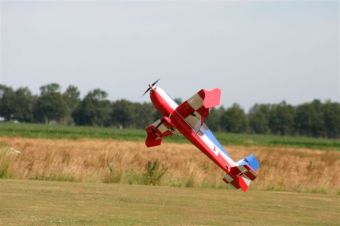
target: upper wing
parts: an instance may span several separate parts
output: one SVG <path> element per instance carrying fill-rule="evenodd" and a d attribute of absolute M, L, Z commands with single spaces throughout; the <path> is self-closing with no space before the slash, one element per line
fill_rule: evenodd
<path fill-rule="evenodd" d="M 209 113 L 209 109 L 220 104 L 221 90 L 217 88 L 209 91 L 208 90 L 202 89 L 197 93 L 177 107 L 176 110 L 185 120 L 193 129 L 198 130 L 202 126 L 206 119 Z"/>
<path fill-rule="evenodd" d="M 152 124 L 146 128 L 147 136 L 145 143 L 147 147 L 151 147 L 156 146 L 161 144 L 162 138 L 163 137 L 169 136 L 173 134 L 175 131 L 171 125 L 168 121 L 167 118 L 163 117 L 163 118 L 156 121 Z"/>

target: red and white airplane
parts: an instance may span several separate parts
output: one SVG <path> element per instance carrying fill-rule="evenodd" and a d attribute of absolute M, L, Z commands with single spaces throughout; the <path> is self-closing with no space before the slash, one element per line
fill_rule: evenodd
<path fill-rule="evenodd" d="M 237 189 L 241 188 L 245 192 L 252 181 L 256 178 L 259 167 L 259 163 L 253 154 L 236 162 L 232 160 L 223 147 L 208 128 L 205 123 L 207 117 L 210 109 L 220 104 L 221 91 L 217 88 L 209 91 L 202 89 L 186 101 L 179 105 L 160 88 L 156 86 L 158 80 L 150 85 L 144 94 L 150 91 L 150 97 L 155 108 L 164 116 L 146 128 L 147 136 L 145 144 L 149 147 L 160 145 L 163 137 L 169 136 L 178 131 L 182 134 L 192 143 L 206 155 L 226 173 L 223 179 L 226 183 L 233 185 Z"/>

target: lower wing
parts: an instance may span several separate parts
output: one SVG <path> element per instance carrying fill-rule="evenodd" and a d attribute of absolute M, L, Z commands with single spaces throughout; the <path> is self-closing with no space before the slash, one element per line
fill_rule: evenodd
<path fill-rule="evenodd" d="M 152 124 L 146 128 L 147 136 L 145 143 L 147 147 L 152 147 L 160 145 L 162 141 L 162 138 L 168 136 L 172 135 L 175 131 L 175 130 L 170 123 L 168 119 L 169 118 L 164 117 L 163 118 L 156 121 Z"/>

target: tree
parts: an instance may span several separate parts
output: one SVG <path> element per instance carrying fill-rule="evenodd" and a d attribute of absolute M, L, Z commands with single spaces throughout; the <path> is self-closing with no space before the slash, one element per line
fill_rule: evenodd
<path fill-rule="evenodd" d="M 110 126 L 110 125 L 127 128 L 144 128 L 163 116 L 153 107 L 151 103 L 136 103 L 125 100 L 119 100 L 111 103 L 107 98 L 107 93 L 100 89 L 91 90 L 81 101 L 79 89 L 71 84 L 62 94 L 60 84 L 53 83 L 40 87 L 40 96 L 34 96 L 27 87 L 22 87 L 15 90 L 10 87 L 0 84 L 0 117 L 8 121 L 13 120 L 17 120 L 23 122 L 49 122 L 53 121 L 70 124 L 75 123 L 79 125 Z M 223 107 L 211 109 L 208 117 L 206 121 L 209 127 L 213 130 L 232 132 L 238 133 L 250 131 L 256 133 L 269 133 L 285 135 L 290 134 L 297 135 L 295 134 L 310 136 L 340 138 L 340 103 L 328 101 L 323 103 L 319 100 L 312 100 L 314 101 L 302 104 L 295 107 L 289 105 L 284 101 L 278 104 L 269 105 L 267 104 L 257 104 L 252 107 L 247 115 L 239 105 L 235 104 L 226 110 Z M 179 97 L 174 100 L 179 104 L 183 101 Z"/>
<path fill-rule="evenodd" d="M 34 107 L 34 112 L 35 120 L 39 122 L 42 122 L 49 123 L 52 121 L 60 122 L 66 115 L 67 113 L 67 104 L 64 99 L 61 93 L 60 92 L 60 87 L 57 83 L 53 83 L 48 85 L 40 87 L 41 93 L 41 94 L 38 98 Z"/>
<path fill-rule="evenodd" d="M 275 105 L 272 105 L 269 118 L 269 127 L 272 133 L 276 134 L 285 135 L 291 134 L 293 132 L 294 118 L 294 110 L 292 106 L 288 105 L 287 105 L 285 101 L 284 101 L 279 104 Z"/>
<path fill-rule="evenodd" d="M 110 125 L 110 121 L 111 107 L 110 101 L 107 100 L 107 93 L 100 89 L 95 89 L 90 91 L 81 102 L 79 106 L 76 110 L 74 114 L 74 119 L 76 124 L 83 125 L 102 126 L 106 126 Z"/>
<path fill-rule="evenodd" d="M 244 111 L 239 105 L 235 103 L 222 114 L 221 119 L 222 128 L 226 131 L 229 132 L 239 133 L 248 131 L 247 130 L 247 119 Z"/>
<path fill-rule="evenodd" d="M 112 123 L 114 126 L 126 128 L 129 127 L 134 127 L 137 120 L 136 113 L 136 109 L 135 104 L 123 99 L 124 100 L 119 100 L 113 103 L 112 106 L 112 110 L 111 117 Z M 140 111 L 144 111 L 141 108 Z M 144 112 L 141 114 L 145 114 Z"/>
<path fill-rule="evenodd" d="M 326 132 L 325 133 L 324 118 L 324 113 L 322 110 L 323 107 L 321 102 L 318 100 L 314 100 L 313 102 L 300 105 L 296 107 L 296 112 L 294 122 L 295 120 L 295 128 L 297 132 L 301 135 L 314 136 L 325 136 Z"/>
<path fill-rule="evenodd" d="M 76 86 L 70 85 L 65 91 L 63 94 L 64 99 L 67 105 L 67 114 L 65 120 L 65 121 L 67 124 L 71 124 L 74 122 L 73 117 L 73 115 L 78 107 L 80 103 L 80 92 Z"/>
<path fill-rule="evenodd" d="M 338 138 L 340 137 L 340 105 L 339 103 L 335 103 L 328 101 L 323 105 L 323 110 L 322 108 L 324 119 L 324 124 L 326 132 L 327 137 Z"/>
<path fill-rule="evenodd" d="M 15 94 L 12 88 L 0 84 L 0 116 L 4 118 L 7 121 L 11 120 L 13 116 L 14 112 L 14 100 Z"/>
<path fill-rule="evenodd" d="M 53 93 L 60 93 L 61 91 L 61 86 L 57 83 L 51 83 L 40 87 L 40 91 L 42 96 Z"/>
<path fill-rule="evenodd" d="M 30 90 L 26 87 L 21 87 L 16 90 L 14 94 L 13 109 L 14 109 L 13 118 L 13 119 L 17 120 L 21 122 L 32 122 L 33 120 L 33 107 L 35 99 Z"/>
<path fill-rule="evenodd" d="M 221 125 L 221 117 L 223 112 L 225 111 L 223 107 L 219 107 L 221 108 L 213 108 L 209 113 L 209 115 L 206 120 L 206 124 L 208 125 L 210 129 L 216 131 L 220 131 L 222 130 Z"/>
<path fill-rule="evenodd" d="M 134 120 L 136 128 L 143 129 L 144 129 L 149 125 L 158 119 L 160 118 L 157 118 L 155 119 L 156 110 L 154 108 L 150 103 L 141 103 L 143 104 L 138 103 L 134 103 L 135 107 L 134 108 Z"/>
<path fill-rule="evenodd" d="M 262 105 L 256 104 L 250 110 L 248 115 L 249 123 L 250 130 L 255 133 L 264 134 L 269 132 L 269 123 L 270 107 L 269 105 L 261 104 Z"/>

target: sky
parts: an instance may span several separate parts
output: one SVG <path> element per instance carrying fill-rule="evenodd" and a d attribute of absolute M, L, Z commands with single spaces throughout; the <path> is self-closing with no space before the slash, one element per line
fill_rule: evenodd
<path fill-rule="evenodd" d="M 298 104 L 316 99 L 340 102 L 339 41 L 339 1 L 76 1 L 30 1 L 0 0 L 0 30 L 0 83 L 15 87 L 28 86 L 35 94 L 39 94 L 39 87 L 48 83 L 55 82 L 61 84 L 64 89 L 70 84 L 78 86 L 83 96 L 91 89 L 100 88 L 107 91 L 111 100 L 124 99 L 140 102 L 149 101 L 147 96 L 141 97 L 148 83 L 160 78 L 159 85 L 171 96 L 186 99 L 202 88 L 211 89 L 217 87 L 222 90 L 222 104 L 227 107 L 236 102 L 246 109 L 257 103 L 278 103 L 284 100 L 291 104 Z"/>

